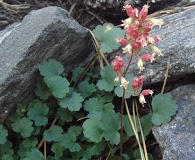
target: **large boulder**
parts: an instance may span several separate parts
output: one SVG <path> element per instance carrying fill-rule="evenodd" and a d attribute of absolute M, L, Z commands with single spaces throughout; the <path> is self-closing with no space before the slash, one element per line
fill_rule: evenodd
<path fill-rule="evenodd" d="M 0 122 L 3 122 L 5 118 L 18 102 L 27 102 L 32 99 L 33 94 L 34 86 L 40 64 L 48 59 L 53 58 L 59 61 L 65 65 L 66 73 L 76 67 L 85 63 L 89 55 L 91 47 L 90 37 L 91 37 L 87 29 L 82 27 L 74 20 L 69 16 L 68 12 L 58 7 L 49 7 L 34 11 L 33 11 L 28 15 L 24 18 L 22 22 L 15 25 L 0 33 L 0 95 Z"/>
<path fill-rule="evenodd" d="M 194 92 L 195 94 L 195 84 L 190 84 L 192 85 L 188 85 L 179 87 L 171 92 L 171 93 L 173 97 L 177 102 L 178 106 L 178 112 L 171 122 L 167 124 L 158 127 L 154 127 L 153 129 L 153 133 L 156 139 L 159 144 L 163 154 L 163 160 L 194 160 L 195 158 L 195 126 L 195 97 Z"/>
<path fill-rule="evenodd" d="M 195 19 L 194 12 L 195 14 L 195 9 L 190 9 L 185 11 L 167 16 L 161 17 L 166 23 L 159 30 L 159 26 L 152 29 L 151 35 L 159 35 L 163 39 L 155 45 L 160 49 L 161 49 L 164 56 L 156 57 L 156 60 L 152 63 L 148 63 L 145 65 L 145 69 L 143 73 L 146 77 L 145 84 L 152 84 L 163 81 L 165 73 L 167 66 L 168 56 L 171 60 L 170 63 L 170 67 L 168 80 L 173 81 L 191 74 L 195 73 Z M 134 58 L 130 68 L 127 72 L 138 74 L 138 68 L 136 71 L 137 65 L 137 58 Z M 124 60 L 127 65 L 129 60 L 129 55 L 124 55 Z M 140 53 L 151 53 L 151 51 L 146 48 Z"/>

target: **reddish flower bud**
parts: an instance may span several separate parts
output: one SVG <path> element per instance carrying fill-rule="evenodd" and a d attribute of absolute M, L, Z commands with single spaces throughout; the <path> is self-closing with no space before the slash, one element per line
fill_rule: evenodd
<path fill-rule="evenodd" d="M 144 54 L 141 56 L 142 60 L 143 60 L 147 62 L 150 61 L 150 62 L 154 61 L 154 59 L 153 55 L 149 54 Z"/>
<path fill-rule="evenodd" d="M 112 61 L 113 69 L 115 72 L 123 72 L 124 68 L 124 64 L 123 60 L 121 56 L 115 56 L 115 58 L 113 62 Z"/>
<path fill-rule="evenodd" d="M 132 45 L 133 49 L 139 50 L 141 47 L 142 46 L 140 42 L 134 42 Z"/>
<path fill-rule="evenodd" d="M 138 31 L 131 26 L 128 26 L 130 27 L 126 30 L 126 34 L 130 36 L 134 39 L 138 38 L 139 33 L 138 32 Z"/>
<path fill-rule="evenodd" d="M 147 45 L 147 39 L 148 35 L 147 34 L 144 34 L 140 35 L 140 36 L 138 40 L 144 48 L 145 45 L 146 47 Z"/>
<path fill-rule="evenodd" d="M 142 93 L 144 96 L 151 95 L 153 95 L 154 92 L 152 90 L 148 89 L 147 90 L 143 90 Z"/>
<path fill-rule="evenodd" d="M 129 42 L 124 38 L 117 38 L 117 43 L 118 41 L 121 45 L 125 45 Z"/>
<path fill-rule="evenodd" d="M 144 78 L 146 77 L 142 76 L 139 76 L 138 79 L 138 87 L 142 87 L 143 86 Z"/>
<path fill-rule="evenodd" d="M 139 86 L 138 79 L 136 78 L 134 78 L 132 82 L 132 88 L 135 89 L 139 88 Z"/>
<path fill-rule="evenodd" d="M 138 16 L 138 9 L 133 9 L 131 5 L 126 4 L 122 7 L 124 8 L 126 12 L 129 17 L 137 18 Z"/>
<path fill-rule="evenodd" d="M 146 23 L 143 28 L 144 28 L 144 30 L 146 33 L 150 32 L 152 28 L 152 24 L 148 23 Z"/>
<path fill-rule="evenodd" d="M 154 36 L 153 39 L 155 43 L 161 40 L 159 36 Z"/>
<path fill-rule="evenodd" d="M 142 20 L 146 19 L 148 12 L 149 5 L 148 7 L 148 5 L 144 5 L 142 9 L 139 14 L 139 18 Z"/>

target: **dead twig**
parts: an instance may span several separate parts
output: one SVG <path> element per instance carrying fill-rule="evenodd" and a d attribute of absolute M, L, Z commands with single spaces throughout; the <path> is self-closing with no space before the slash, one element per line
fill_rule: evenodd
<path fill-rule="evenodd" d="M 24 4 L 26 5 L 11 5 L 7 3 L 3 2 L 3 0 L 0 0 L 0 3 L 4 9 L 11 11 L 15 13 L 18 13 L 19 10 L 28 9 L 30 8 L 30 5 Z"/>

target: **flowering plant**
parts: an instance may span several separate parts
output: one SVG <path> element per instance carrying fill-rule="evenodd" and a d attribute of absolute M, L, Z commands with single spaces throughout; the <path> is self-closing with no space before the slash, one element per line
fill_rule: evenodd
<path fill-rule="evenodd" d="M 161 39 L 158 36 L 150 37 L 149 33 L 153 26 L 157 25 L 160 26 L 165 23 L 161 20 L 147 17 L 149 5 L 145 5 L 140 12 L 129 5 L 125 3 L 124 8 L 129 18 L 121 22 L 123 30 L 111 24 L 98 25 L 93 31 L 91 31 L 97 53 L 90 63 L 84 67 L 77 68 L 71 73 L 69 78 L 64 77 L 65 66 L 53 59 L 44 62 L 39 66 L 40 76 L 35 85 L 35 91 L 36 99 L 27 104 L 23 103 L 18 104 L 15 112 L 7 118 L 5 125 L 0 124 L 0 156 L 2 160 L 21 159 L 37 159 L 41 160 L 76 159 L 88 160 L 93 159 L 133 159 L 152 160 L 151 154 L 147 154 L 145 140 L 152 129 L 153 124 L 158 125 L 164 124 L 170 121 L 172 116 L 176 113 L 177 108 L 176 103 L 172 98 L 170 94 L 157 94 L 152 99 L 148 114 L 140 117 L 138 105 L 141 103 L 142 110 L 146 101 L 145 96 L 153 95 L 153 90 L 149 89 L 142 90 L 145 78 L 142 74 L 145 63 L 154 61 L 156 55 L 162 55 L 161 51 L 153 45 Z M 105 53 L 109 53 L 118 48 L 121 44 L 123 48 L 123 53 L 130 55 L 129 64 L 125 66 L 122 56 L 117 55 L 110 66 Z M 127 72 L 129 68 L 132 58 L 137 58 L 138 75 L 137 77 Z M 146 53 L 140 56 L 140 50 L 145 47 L 150 47 L 152 54 Z M 121 105 L 119 111 L 118 104 L 118 97 L 122 97 Z M 98 59 L 101 66 L 94 66 L 94 61 Z M 104 67 L 104 61 L 108 65 Z M 123 144 L 128 147 L 123 148 Z M 126 100 L 131 97 L 130 101 Z M 138 96 L 139 102 L 136 101 Z M 128 106 L 131 102 L 132 106 Z M 125 107 L 126 111 L 123 113 Z"/>
<path fill-rule="evenodd" d="M 157 25 L 160 26 L 164 24 L 164 21 L 161 19 L 151 18 L 147 18 L 148 11 L 149 5 L 144 5 L 140 12 L 139 12 L 137 8 L 132 8 L 132 6 L 126 3 L 123 7 L 129 17 L 128 19 L 122 20 L 122 25 L 120 26 L 124 27 L 125 33 L 125 38 L 120 37 L 116 39 L 123 47 L 123 53 L 130 54 L 131 58 L 130 59 L 129 64 L 131 63 L 132 57 L 136 57 L 138 59 L 137 61 L 137 65 L 140 74 L 144 69 L 144 64 L 147 62 L 152 62 L 155 60 L 155 56 L 158 55 L 163 55 L 161 51 L 161 50 L 154 46 L 154 44 L 160 40 L 160 37 L 158 36 L 151 37 L 149 34 L 152 28 L 152 27 Z M 125 90 L 127 89 L 127 85 L 129 84 L 128 80 L 124 79 L 129 66 L 125 69 L 124 68 L 124 64 L 123 60 L 121 56 L 116 56 L 113 62 L 112 63 L 114 72 L 116 73 L 117 77 L 115 81 L 121 80 L 121 86 L 123 86 Z M 132 84 L 131 84 L 134 91 L 133 95 L 138 95 L 138 90 L 143 86 L 144 76 L 143 77 L 142 75 L 137 78 L 134 78 Z M 144 106 L 144 103 L 146 103 L 144 96 L 151 95 L 153 94 L 153 91 L 149 89 L 145 90 L 143 90 L 139 95 L 139 99 L 140 103 Z M 138 55 L 143 47 L 148 47 L 150 48 L 152 53 L 150 54 L 146 53 L 142 55 Z"/>

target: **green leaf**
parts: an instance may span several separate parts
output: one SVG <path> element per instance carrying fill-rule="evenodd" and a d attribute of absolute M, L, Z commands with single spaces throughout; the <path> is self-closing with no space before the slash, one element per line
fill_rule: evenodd
<path fill-rule="evenodd" d="M 65 98 L 59 100 L 59 103 L 62 108 L 67 108 L 71 111 L 79 111 L 81 109 L 83 100 L 84 100 L 83 98 L 79 93 L 73 92 L 69 97 L 65 97 Z"/>
<path fill-rule="evenodd" d="M 23 119 L 19 119 L 15 121 L 16 122 L 12 124 L 13 131 L 14 131 L 21 134 L 22 136 L 26 138 L 31 136 L 32 131 L 33 133 L 34 128 L 32 127 L 33 123 L 31 120 L 25 117 L 21 118 Z"/>
<path fill-rule="evenodd" d="M 19 143 L 19 150 L 17 151 L 17 155 L 21 158 L 25 158 L 26 157 L 28 153 L 30 148 L 25 148 L 23 144 L 21 143 Z"/>
<path fill-rule="evenodd" d="M 114 84 L 115 86 L 114 78 L 115 80 L 116 76 L 111 66 L 107 66 L 100 70 L 101 79 L 99 80 L 98 81 L 96 85 L 100 90 L 111 91 L 114 89 Z"/>
<path fill-rule="evenodd" d="M 39 160 L 44 160 L 44 157 L 42 153 L 36 148 L 31 148 L 27 153 L 26 157 L 22 159 L 19 160 L 36 160 L 34 159 Z"/>
<path fill-rule="evenodd" d="M 73 71 L 72 76 L 73 81 L 76 82 L 80 79 L 79 78 L 83 72 L 84 70 L 84 68 L 78 67 L 79 68 L 75 68 Z"/>
<path fill-rule="evenodd" d="M 76 135 L 71 132 L 69 132 L 65 134 L 64 133 L 61 139 L 61 145 L 70 150 L 70 152 L 77 152 L 81 150 L 81 146 L 77 143 L 76 142 Z"/>
<path fill-rule="evenodd" d="M 133 155 L 135 159 L 136 157 L 136 160 L 140 160 L 139 159 L 141 160 L 140 149 L 137 149 L 133 151 Z M 148 160 L 153 160 L 153 158 L 151 154 L 149 152 L 148 154 Z"/>
<path fill-rule="evenodd" d="M 5 144 L 6 140 L 7 142 L 8 131 L 4 128 L 2 124 L 0 124 L 0 145 L 3 144 Z"/>
<path fill-rule="evenodd" d="M 6 154 L 2 156 L 1 159 L 2 160 L 14 160 L 13 155 L 7 154 Z"/>
<path fill-rule="evenodd" d="M 47 62 L 43 62 L 41 66 L 39 68 L 40 73 L 42 76 L 49 77 L 53 77 L 59 75 L 60 75 L 64 72 L 64 68 L 62 64 L 59 62 L 58 63 L 55 59 L 51 59 Z"/>
<path fill-rule="evenodd" d="M 0 154 L 2 151 L 3 154 L 7 153 L 8 154 L 13 154 L 14 153 L 12 149 L 10 149 L 14 146 L 13 145 L 10 141 L 6 141 L 5 143 L 0 145 L 0 152 L 1 150 Z"/>
<path fill-rule="evenodd" d="M 91 147 L 88 149 L 86 149 L 90 151 L 90 152 L 93 156 L 96 155 L 100 155 L 101 152 L 104 151 L 104 150 L 106 146 L 106 145 L 105 141 L 101 141 L 100 143 L 96 143 Z"/>
<path fill-rule="evenodd" d="M 52 150 L 55 154 L 55 157 L 59 158 L 63 155 L 64 147 L 59 143 L 54 143 L 51 148 L 51 152 Z"/>
<path fill-rule="evenodd" d="M 120 45 L 117 41 L 117 38 L 120 37 L 124 37 L 125 33 L 122 29 L 118 28 L 116 28 L 113 24 L 109 23 L 105 23 L 103 26 L 101 25 L 96 26 L 94 30 L 93 29 L 93 33 L 98 40 L 99 40 L 100 44 L 100 50 L 104 53 L 109 53 L 116 49 L 117 49 L 121 46 Z"/>
<path fill-rule="evenodd" d="M 133 74 L 131 74 L 127 73 L 125 79 L 126 77 L 127 82 L 128 80 L 129 82 L 125 95 L 125 97 L 123 98 L 127 99 L 131 97 L 133 95 L 134 91 L 132 87 L 132 82 L 135 77 Z M 119 84 L 114 90 L 115 94 L 119 97 L 122 97 L 123 95 L 123 89 Z M 141 87 L 139 90 L 140 93 L 141 89 Z"/>
<path fill-rule="evenodd" d="M 151 121 L 151 119 L 152 115 L 150 114 L 148 114 L 140 118 L 141 123 L 143 132 L 145 137 L 146 136 L 150 133 L 150 132 L 152 129 L 153 125 Z"/>
<path fill-rule="evenodd" d="M 22 146 L 23 144 L 24 148 L 31 148 L 36 147 L 36 146 L 38 143 L 38 139 L 35 137 L 29 137 L 31 138 L 27 138 L 22 141 Z"/>
<path fill-rule="evenodd" d="M 58 98 L 62 98 L 66 96 L 66 95 L 69 91 L 69 83 L 67 79 L 65 78 L 60 77 L 62 76 L 53 76 L 55 77 L 45 78 L 44 79 L 44 80 L 54 96 L 54 97 Z"/>
<path fill-rule="evenodd" d="M 66 122 L 71 122 L 73 118 L 72 116 L 72 112 L 66 108 L 58 108 L 58 109 L 57 113 L 61 120 L 62 120 Z"/>
<path fill-rule="evenodd" d="M 88 138 L 93 142 L 97 143 L 101 142 L 102 138 L 103 131 L 102 130 L 100 126 L 100 119 L 97 117 L 92 117 L 92 118 L 85 120 L 85 123 L 84 121 L 82 128 L 83 126 L 84 131 L 83 132 L 86 138 Z"/>
<path fill-rule="evenodd" d="M 100 121 L 100 126 L 103 130 L 103 136 L 106 140 L 110 141 L 110 144 L 113 144 L 118 145 L 120 142 L 120 135 L 118 131 L 119 130 L 121 126 L 120 125 L 120 114 L 118 113 L 114 113 L 116 112 L 112 111 L 109 113 L 104 113 L 101 118 Z"/>
<path fill-rule="evenodd" d="M 44 135 L 45 140 L 49 142 L 54 141 L 54 142 L 58 142 L 61 141 L 62 135 L 63 130 L 62 127 L 56 125 L 52 126 L 49 130 L 45 130 L 43 135 Z"/>
<path fill-rule="evenodd" d="M 45 100 L 49 98 L 50 94 L 49 88 L 48 87 L 44 81 L 43 78 L 39 78 L 41 79 L 38 79 L 35 85 L 36 86 L 35 93 L 40 99 Z"/>
<path fill-rule="evenodd" d="M 152 107 L 153 111 L 152 118 L 152 123 L 156 125 L 166 124 L 167 123 L 171 120 L 171 116 L 175 115 L 177 110 L 177 105 L 175 100 L 173 100 L 171 94 L 167 93 L 168 94 L 159 94 L 154 96 L 152 100 Z"/>
<path fill-rule="evenodd" d="M 89 83 L 90 82 L 85 81 L 81 82 L 78 86 L 78 90 L 80 94 L 81 92 L 81 94 L 84 99 L 92 95 L 92 92 L 93 94 L 96 90 L 95 87 L 97 87 L 93 84 L 89 84 Z"/>
<path fill-rule="evenodd" d="M 82 133 L 82 129 L 83 131 L 82 127 L 78 126 L 71 126 L 70 128 L 69 126 L 68 133 L 72 133 L 76 135 L 74 136 L 77 136 Z"/>
<path fill-rule="evenodd" d="M 17 104 L 17 107 L 16 112 L 19 117 L 23 117 L 24 115 L 27 111 L 27 106 L 24 104 L 21 103 Z"/>
<path fill-rule="evenodd" d="M 99 78 L 100 74 L 100 67 L 98 66 L 94 67 L 96 68 L 92 68 L 92 70 L 88 73 L 86 74 L 89 76 L 93 78 L 97 78 L 95 79 Z"/>
<path fill-rule="evenodd" d="M 34 106 L 30 108 L 27 114 L 29 118 L 29 119 L 34 120 L 35 125 L 38 126 L 43 126 L 47 124 L 48 122 L 48 117 L 46 115 L 48 114 L 49 110 L 49 109 L 46 104 L 39 102 L 41 103 L 36 103 L 33 105 Z"/>
<path fill-rule="evenodd" d="M 101 102 L 101 99 L 96 98 L 92 98 L 90 99 L 86 101 L 85 100 L 84 106 L 84 110 L 88 111 L 90 113 L 86 116 L 89 118 L 96 116 L 98 116 L 103 113 L 107 113 L 112 110 L 113 110 L 114 107 L 113 104 L 109 103 L 108 104 L 104 104 L 102 100 Z"/>

